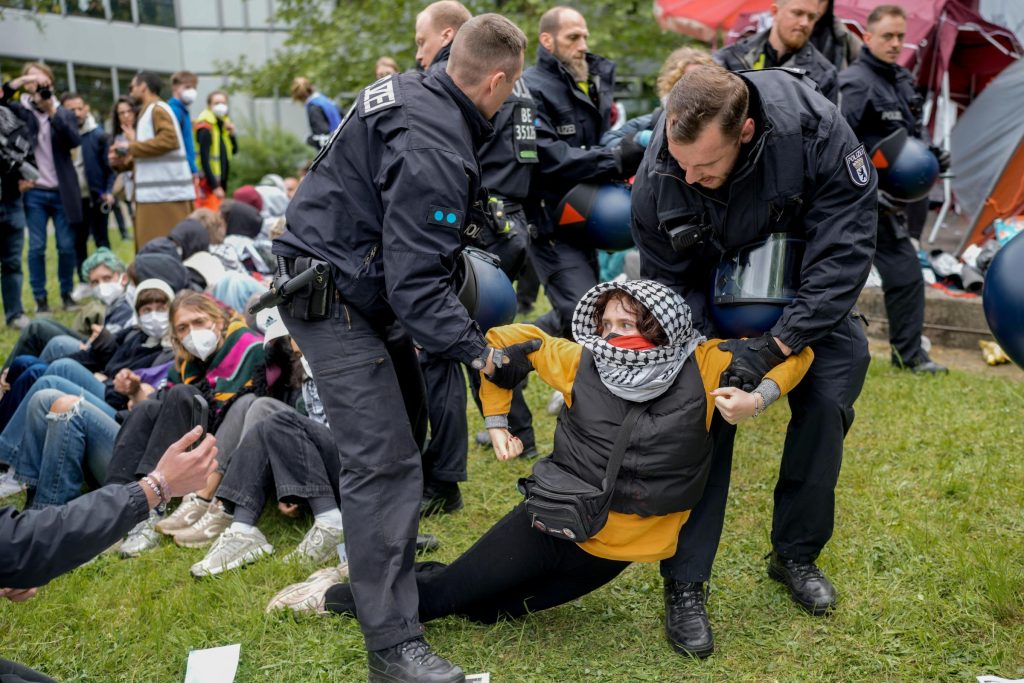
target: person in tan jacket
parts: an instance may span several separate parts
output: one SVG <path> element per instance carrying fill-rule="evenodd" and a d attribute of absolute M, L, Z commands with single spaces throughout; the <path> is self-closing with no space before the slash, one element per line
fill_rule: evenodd
<path fill-rule="evenodd" d="M 137 250 L 156 237 L 166 236 L 173 227 L 186 218 L 194 209 L 195 189 L 182 135 L 170 106 L 159 97 L 162 85 L 160 77 L 151 72 L 139 72 L 131 81 L 129 95 L 139 104 L 142 112 L 135 127 L 126 127 L 123 131 L 127 141 L 113 145 L 109 154 L 111 165 L 119 170 L 134 169 L 136 211 L 135 241 Z"/>

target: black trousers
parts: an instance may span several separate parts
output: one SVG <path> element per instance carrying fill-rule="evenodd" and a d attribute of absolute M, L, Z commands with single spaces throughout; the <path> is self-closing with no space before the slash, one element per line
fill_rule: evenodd
<path fill-rule="evenodd" d="M 927 355 L 921 347 L 925 308 L 924 282 L 917 253 L 910 240 L 905 225 L 906 217 L 899 214 L 884 211 L 879 213 L 876 249 L 874 263 L 881 277 L 886 311 L 889 322 L 889 332 L 893 363 L 912 365 L 927 359 Z"/>
<path fill-rule="evenodd" d="M 422 350 L 418 353 L 425 386 L 430 428 L 430 438 L 423 452 L 423 468 L 425 481 L 458 482 L 467 480 L 468 445 L 467 400 L 466 385 L 461 365 L 458 361 L 439 357 Z"/>
<path fill-rule="evenodd" d="M 524 505 L 520 504 L 500 520 L 454 562 L 446 566 L 430 563 L 417 564 L 416 581 L 420 596 L 419 617 L 423 622 L 450 615 L 459 615 L 484 623 L 493 623 L 500 618 L 513 618 L 570 602 L 612 581 L 631 563 L 600 558 L 586 553 L 575 543 L 556 538 L 532 529 Z M 326 595 L 328 610 L 332 602 L 333 586 Z M 362 618 L 361 606 L 357 604 L 357 610 Z"/>
<path fill-rule="evenodd" d="M 292 497 L 304 499 L 333 497 L 338 502 L 337 486 L 340 474 L 340 462 L 337 449 L 330 429 L 292 410 L 275 413 L 250 429 L 242 438 L 228 466 L 216 494 L 218 498 L 258 513 L 262 512 L 268 493 L 273 492 L 277 500 Z"/>
<path fill-rule="evenodd" d="M 532 262 L 532 258 L 528 254 L 523 267 L 516 281 L 516 292 L 519 311 L 526 311 L 533 308 L 539 293 L 540 285 L 540 279 Z"/>
<path fill-rule="evenodd" d="M 0 658 L 0 683 L 57 683 L 55 680 L 25 666 Z"/>
<path fill-rule="evenodd" d="M 813 346 L 816 357 L 804 379 L 788 395 L 792 416 L 788 426 L 779 474 L 774 493 L 774 508 L 771 538 L 773 548 L 784 558 L 805 562 L 815 560 L 833 534 L 835 491 L 842 460 L 844 438 L 854 420 L 854 403 L 862 388 L 870 358 L 862 322 L 850 315 L 832 332 Z M 723 526 L 730 478 L 735 427 L 728 426 L 716 412 L 712 426 L 714 448 L 710 474 L 704 494 L 681 531 L 676 555 L 661 562 L 661 576 L 685 582 L 709 581 Z"/>
<path fill-rule="evenodd" d="M 530 256 L 539 276 L 545 287 L 545 292 L 553 309 L 536 320 L 538 327 L 551 335 L 571 339 L 571 328 L 572 314 L 583 295 L 598 282 L 599 268 L 595 250 L 583 248 L 563 241 L 542 238 L 532 241 Z"/>
<path fill-rule="evenodd" d="M 111 461 L 108 467 L 108 476 L 106 484 L 127 484 L 152 471 L 168 447 L 183 436 L 192 426 L 192 396 L 200 394 L 199 390 L 189 385 L 179 384 L 171 388 L 161 400 L 150 399 L 141 402 L 132 410 L 118 432 Z"/>
<path fill-rule="evenodd" d="M 101 210 L 102 203 L 98 197 L 83 197 L 81 201 L 82 209 L 82 221 L 72 226 L 75 236 L 76 267 L 79 274 L 80 282 L 88 283 L 88 274 L 82 272 L 82 265 L 88 254 L 87 250 L 89 237 L 92 236 L 96 248 L 105 247 L 110 247 L 108 231 L 109 215 Z"/>
<path fill-rule="evenodd" d="M 336 303 L 331 319 L 315 321 L 293 318 L 284 306 L 280 309 L 284 322 L 312 368 L 339 453 L 341 466 L 339 491 L 343 506 L 351 584 L 367 649 L 380 650 L 419 636 L 424 632 L 418 617 L 418 594 L 413 570 L 423 479 L 421 457 L 405 406 L 421 404 L 422 395 L 405 398 L 406 392 L 423 392 L 421 373 L 395 372 L 398 367 L 417 366 L 412 346 L 388 346 L 388 328 L 365 319 L 356 309 Z"/>

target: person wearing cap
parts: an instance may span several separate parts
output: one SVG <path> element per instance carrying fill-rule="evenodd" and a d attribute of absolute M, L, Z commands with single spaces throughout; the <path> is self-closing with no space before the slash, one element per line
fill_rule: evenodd
<path fill-rule="evenodd" d="M 89 351 L 53 362 L 32 386 L 0 436 L 5 460 L 15 471 L 14 479 L 29 487 L 28 505 L 36 508 L 64 504 L 78 495 L 88 473 L 92 482 L 104 482 L 119 424 L 114 419 L 116 411 L 130 407 L 132 401 L 141 400 L 153 387 L 141 386 L 134 371 L 167 364 L 171 357 L 168 335 L 168 308 L 174 293 L 165 282 L 153 279 L 144 281 L 138 285 L 135 308 L 138 324 L 115 334 L 102 332 Z"/>

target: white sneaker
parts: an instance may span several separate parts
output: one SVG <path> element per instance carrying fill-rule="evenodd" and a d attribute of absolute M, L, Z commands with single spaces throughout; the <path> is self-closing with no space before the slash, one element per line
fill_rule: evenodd
<path fill-rule="evenodd" d="M 297 561 L 306 561 L 317 564 L 321 564 L 337 557 L 337 547 L 344 537 L 343 529 L 326 526 L 316 522 L 314 524 L 294 551 L 285 556 L 284 560 L 288 562 Z"/>
<path fill-rule="evenodd" d="M 0 475 L 0 499 L 16 495 L 22 492 L 26 488 L 24 484 L 14 479 L 14 469 L 9 469 Z"/>
<path fill-rule="evenodd" d="M 151 510 L 148 517 L 133 528 L 121 544 L 118 552 L 124 558 L 138 557 L 142 553 L 159 546 L 160 536 L 155 529 L 155 525 L 162 518 L 155 510 Z"/>
<path fill-rule="evenodd" d="M 73 289 L 70 296 L 73 301 L 77 303 L 93 296 L 93 289 L 89 284 L 83 283 L 78 283 Z"/>
<path fill-rule="evenodd" d="M 546 410 L 549 415 L 557 415 L 564 404 L 564 397 L 562 393 L 558 391 L 554 391 L 546 406 Z"/>
<path fill-rule="evenodd" d="M 343 581 L 348 577 L 348 562 L 332 567 L 325 568 L 316 571 L 305 581 L 287 586 L 274 596 L 266 607 L 267 614 L 277 609 L 291 609 L 294 613 L 311 614 L 326 614 L 325 601 L 325 594 L 330 587 Z"/>
<path fill-rule="evenodd" d="M 227 513 L 217 501 L 210 504 L 206 512 L 192 526 L 176 531 L 173 535 L 174 541 L 178 546 L 193 548 L 205 547 L 212 543 L 229 527 L 233 520 L 233 516 Z"/>
<path fill-rule="evenodd" d="M 273 553 L 274 549 L 259 529 L 254 527 L 252 531 L 236 531 L 228 530 L 221 534 L 205 557 L 191 567 L 190 572 L 196 578 L 216 575 L 256 561 L 262 557 Z"/>
<path fill-rule="evenodd" d="M 210 503 L 203 500 L 194 492 L 186 495 L 174 512 L 156 525 L 156 529 L 161 533 L 172 536 L 194 525 L 209 509 Z"/>

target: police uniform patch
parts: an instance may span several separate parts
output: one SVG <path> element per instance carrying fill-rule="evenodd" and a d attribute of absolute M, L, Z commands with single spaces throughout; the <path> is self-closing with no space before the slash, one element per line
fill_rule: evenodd
<path fill-rule="evenodd" d="M 456 209 L 443 207 L 435 205 L 431 205 L 428 210 L 427 223 L 457 229 L 461 228 L 464 216 L 463 212 Z"/>
<path fill-rule="evenodd" d="M 860 145 L 852 152 L 845 156 L 845 163 L 852 182 L 858 187 L 865 187 L 868 183 L 870 179 L 870 168 L 864 146 Z"/>
<path fill-rule="evenodd" d="M 366 88 L 363 92 L 360 104 L 360 115 L 365 116 L 400 104 L 400 99 L 396 92 L 394 75 L 383 78 Z"/>
<path fill-rule="evenodd" d="M 576 134 L 576 129 L 575 124 L 559 125 L 556 130 L 557 134 L 563 136 L 570 136 Z"/>

